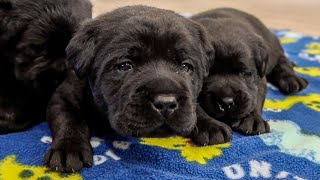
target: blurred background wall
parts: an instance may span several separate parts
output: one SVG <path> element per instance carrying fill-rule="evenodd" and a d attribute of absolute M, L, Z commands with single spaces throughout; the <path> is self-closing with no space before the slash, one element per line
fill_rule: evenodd
<path fill-rule="evenodd" d="M 139 4 L 153 6 L 173 10 L 179 13 L 195 13 L 213 8 L 222 7 L 234 7 L 248 12 L 260 18 L 268 27 L 278 29 L 290 29 L 293 31 L 300 32 L 309 35 L 320 36 L 320 0 L 91 0 L 94 6 L 94 15 L 96 16 L 102 13 L 107 12 L 119 7 L 127 5 L 137 5 Z"/>

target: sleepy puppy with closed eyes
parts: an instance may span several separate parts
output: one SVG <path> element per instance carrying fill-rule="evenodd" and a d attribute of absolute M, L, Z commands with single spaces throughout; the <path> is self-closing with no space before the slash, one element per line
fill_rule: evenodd
<path fill-rule="evenodd" d="M 267 81 L 275 85 L 284 93 L 292 93 L 300 91 L 306 87 L 308 83 L 306 79 L 298 76 L 294 73 L 293 64 L 285 55 L 283 50 L 276 36 L 265 27 L 258 19 L 251 15 L 235 9 L 224 8 L 207 11 L 196 15 L 190 18 L 203 25 L 210 34 L 209 39 L 215 49 L 216 58 L 213 66 L 211 67 L 209 76 L 205 81 L 199 100 L 201 105 L 209 115 L 228 124 L 235 130 L 245 134 L 255 135 L 271 131 L 268 124 L 262 117 L 262 110 L 267 88 Z"/>
<path fill-rule="evenodd" d="M 208 40 L 206 32 L 198 23 L 167 10 L 143 6 L 129 6 L 114 10 L 86 23 L 75 33 L 66 50 L 69 64 L 73 70 L 69 72 L 67 79 L 58 87 L 49 104 L 47 111 L 47 116 L 53 136 L 53 143 L 45 158 L 46 164 L 54 170 L 70 172 L 79 170 L 84 166 L 92 164 L 92 149 L 89 142 L 92 132 L 99 133 L 107 133 L 113 130 L 123 135 L 140 136 L 148 136 L 176 134 L 191 137 L 194 142 L 201 145 L 223 143 L 230 140 L 232 131 L 227 125 L 208 116 L 197 103 L 197 98 L 202 88 L 203 80 L 208 74 L 210 64 L 213 60 L 214 50 Z"/>

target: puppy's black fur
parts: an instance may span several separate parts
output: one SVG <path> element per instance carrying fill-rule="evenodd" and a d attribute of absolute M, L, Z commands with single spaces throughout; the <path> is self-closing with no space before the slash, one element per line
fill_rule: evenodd
<path fill-rule="evenodd" d="M 209 64 L 213 59 L 214 51 L 202 26 L 171 11 L 143 6 L 130 6 L 118 9 L 97 18 L 83 25 L 76 33 L 67 48 L 67 53 L 69 62 L 74 71 L 70 72 L 68 78 L 59 87 L 49 103 L 47 116 L 53 135 L 53 143 L 45 158 L 45 162 L 53 169 L 70 172 L 79 170 L 84 165 L 92 165 L 92 151 L 89 141 L 92 130 L 106 132 L 111 128 L 120 134 L 136 136 L 142 136 L 167 135 L 171 133 L 182 135 L 190 135 L 197 144 L 222 143 L 230 140 L 231 130 L 228 126 L 208 116 L 197 104 L 197 97 L 201 90 L 204 78 L 209 72 Z"/>
<path fill-rule="evenodd" d="M 284 93 L 291 93 L 299 91 L 305 88 L 308 84 L 307 80 L 296 75 L 293 69 L 293 64 L 287 59 L 281 46 L 276 36 L 269 31 L 258 19 L 251 15 L 234 9 L 226 8 L 222 8 L 201 13 L 196 15 L 191 18 L 204 26 L 210 34 L 210 41 L 215 49 L 216 57 L 214 65 L 211 67 L 209 76 L 205 81 L 202 93 L 199 98 L 199 102 L 209 115 L 227 123 L 239 132 L 247 134 L 257 134 L 269 132 L 269 126 L 263 119 L 261 115 L 266 92 L 267 80 L 276 86 Z"/>
<path fill-rule="evenodd" d="M 55 89 L 62 81 L 66 77 L 65 53 L 65 49 L 72 35 L 75 31 L 80 21 L 91 17 L 91 4 L 86 0 L 0 0 L 0 94 L 0 134 L 23 130 L 41 120 L 45 120 L 45 115 L 47 103 L 51 95 Z"/>

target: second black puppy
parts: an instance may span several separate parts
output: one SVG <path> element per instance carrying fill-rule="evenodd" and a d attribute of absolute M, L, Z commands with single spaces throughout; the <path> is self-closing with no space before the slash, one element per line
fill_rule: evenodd
<path fill-rule="evenodd" d="M 190 135 L 196 143 L 203 145 L 208 144 L 222 143 L 231 140 L 231 129 L 226 125 L 208 116 L 197 104 L 197 97 L 201 90 L 204 78 L 209 74 L 209 63 L 213 61 L 214 51 L 202 26 L 171 11 L 143 6 L 130 6 L 115 10 L 84 24 L 76 33 L 67 48 L 68 61 L 75 72 L 70 72 L 68 78 L 61 85 L 51 99 L 48 109 L 48 120 L 52 131 L 53 141 L 52 145 L 46 156 L 46 163 L 53 169 L 70 172 L 79 170 L 82 166 L 92 164 L 92 150 L 89 142 L 92 130 L 96 132 L 100 129 L 106 133 L 109 127 L 121 134 L 136 136 L 148 136 L 171 133 L 182 135 Z"/>
<path fill-rule="evenodd" d="M 257 134 L 269 132 L 269 125 L 263 119 L 261 115 L 266 93 L 267 80 L 276 86 L 284 93 L 290 93 L 299 91 L 307 87 L 308 81 L 294 74 L 293 63 L 287 59 L 281 46 L 276 36 L 269 31 L 258 19 L 251 15 L 234 9 L 222 8 L 201 13 L 190 18 L 202 24 L 207 29 L 210 34 L 210 41 L 215 49 L 216 55 L 215 63 L 210 70 L 210 73 L 204 84 L 203 90 L 199 98 L 199 102 L 208 114 L 228 124 L 241 133 L 250 134 Z"/>

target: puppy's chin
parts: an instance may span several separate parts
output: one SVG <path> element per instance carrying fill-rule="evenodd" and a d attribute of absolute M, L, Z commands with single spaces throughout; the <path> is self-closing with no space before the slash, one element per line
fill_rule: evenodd
<path fill-rule="evenodd" d="M 133 132 L 129 135 L 133 136 L 142 137 L 140 136 L 147 137 L 163 137 L 174 136 L 178 135 L 181 136 L 185 136 L 189 135 L 194 128 L 182 129 L 177 129 L 175 130 L 170 127 L 166 124 L 163 124 L 163 125 L 157 128 L 152 131 L 146 132 L 148 133 L 143 133 L 143 131 Z"/>
<path fill-rule="evenodd" d="M 179 135 L 184 136 L 189 135 L 194 128 L 196 124 L 196 116 L 193 114 L 189 116 L 179 117 L 181 124 L 172 123 L 177 119 L 174 117 L 171 119 L 167 119 L 155 118 L 148 120 L 143 121 L 141 117 L 135 120 L 136 121 L 126 119 L 125 117 L 121 116 L 114 117 L 110 122 L 112 128 L 118 133 L 123 135 L 127 135 L 137 137 L 162 137 L 174 135 Z"/>
<path fill-rule="evenodd" d="M 138 127 L 129 125 L 125 126 L 113 126 L 113 129 L 118 133 L 123 135 L 127 135 L 135 137 L 163 137 L 176 135 L 185 136 L 189 135 L 194 128 L 195 126 L 195 122 L 194 125 L 189 126 L 189 127 L 178 129 L 174 129 L 168 125 L 167 124 L 163 124 L 158 126 L 152 126 Z"/>

